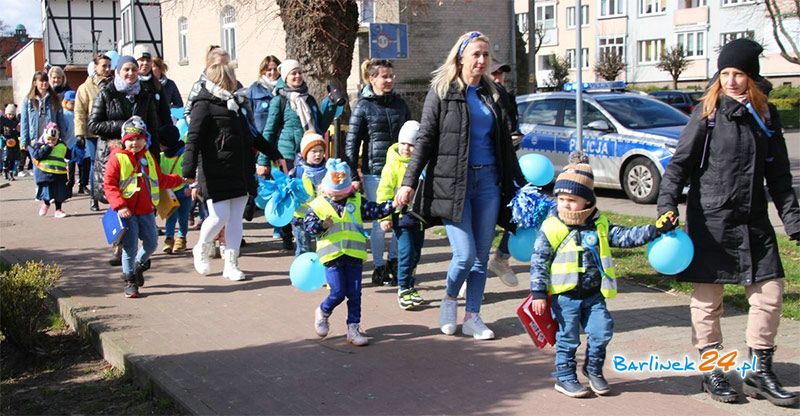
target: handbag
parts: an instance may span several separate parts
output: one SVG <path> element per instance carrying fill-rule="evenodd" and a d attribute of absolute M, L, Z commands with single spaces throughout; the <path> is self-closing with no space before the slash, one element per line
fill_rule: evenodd
<path fill-rule="evenodd" d="M 156 205 L 156 210 L 159 216 L 160 217 L 165 220 L 169 218 L 180 206 L 180 202 L 172 189 L 166 188 L 168 189 L 161 188 L 159 191 L 159 202 L 157 206 Z"/>

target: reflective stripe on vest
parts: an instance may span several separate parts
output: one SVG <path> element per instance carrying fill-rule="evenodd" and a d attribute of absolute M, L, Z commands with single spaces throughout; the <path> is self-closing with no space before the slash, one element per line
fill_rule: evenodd
<path fill-rule="evenodd" d="M 310 177 L 304 174 L 301 177 L 302 184 L 304 189 L 309 196 L 309 199 L 305 202 L 299 204 L 294 213 L 294 216 L 298 218 L 304 218 L 309 206 L 308 200 L 309 201 L 313 200 L 316 195 L 316 192 L 312 181 Z"/>
<path fill-rule="evenodd" d="M 159 162 L 162 173 L 166 175 L 172 174 L 176 174 L 180 176 L 183 162 L 183 153 L 177 156 L 171 157 L 167 157 L 162 151 Z M 172 190 L 177 192 L 185 187 L 185 184 L 181 184 L 177 186 L 172 188 Z"/>
<path fill-rule="evenodd" d="M 67 162 L 64 161 L 66 154 L 67 148 L 64 143 L 59 142 L 53 148 L 48 156 L 41 160 L 36 161 L 35 165 L 41 171 L 52 174 L 67 174 Z"/>
<path fill-rule="evenodd" d="M 116 156 L 120 164 L 120 174 L 119 187 L 122 193 L 123 198 L 128 199 L 142 189 L 138 185 L 138 179 L 143 176 L 142 172 L 134 171 L 134 167 L 127 154 L 119 152 Z M 156 163 L 149 152 L 145 152 L 145 158 L 147 165 L 147 179 L 149 183 L 150 198 L 154 206 L 158 205 L 160 198 L 157 171 L 155 167 Z"/>
<path fill-rule="evenodd" d="M 323 265 L 341 256 L 346 255 L 363 260 L 367 260 L 366 238 L 362 232 L 362 220 L 360 207 L 361 203 L 361 194 L 357 194 L 347 199 L 345 208 L 340 216 L 332 205 L 321 195 L 310 202 L 310 207 L 320 220 L 330 217 L 334 224 L 322 235 L 317 240 L 317 252 Z"/>
<path fill-rule="evenodd" d="M 585 248 L 578 244 L 576 238 L 572 238 L 562 244 L 563 240 L 569 235 L 569 229 L 562 221 L 555 217 L 548 217 L 542 224 L 541 229 L 553 249 L 557 249 L 550 270 L 550 285 L 548 289 L 550 294 L 564 293 L 577 287 L 580 274 L 585 272 L 585 268 L 580 266 L 579 259 Z M 602 268 L 601 275 L 601 293 L 607 298 L 615 297 L 617 293 L 616 274 L 608 240 L 608 220 L 602 213 L 595 222 L 598 237 L 599 253 Z"/>

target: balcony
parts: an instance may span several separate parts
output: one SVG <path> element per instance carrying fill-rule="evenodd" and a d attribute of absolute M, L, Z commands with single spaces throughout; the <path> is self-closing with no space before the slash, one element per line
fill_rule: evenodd
<path fill-rule="evenodd" d="M 703 24 L 707 24 L 709 19 L 709 9 L 706 5 L 701 7 L 684 8 L 675 10 L 673 16 L 673 22 L 674 26 L 683 26 Z"/>

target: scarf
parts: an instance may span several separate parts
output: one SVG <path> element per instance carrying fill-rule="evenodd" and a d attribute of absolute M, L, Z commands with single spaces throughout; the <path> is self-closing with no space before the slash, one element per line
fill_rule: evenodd
<path fill-rule="evenodd" d="M 165 76 L 162 76 L 159 80 L 160 84 L 163 86 L 165 86 L 168 80 L 169 79 Z"/>
<path fill-rule="evenodd" d="M 266 74 L 260 77 L 257 81 L 259 84 L 267 90 L 274 95 L 274 90 L 278 80 L 277 79 L 273 81 L 268 78 Z"/>
<path fill-rule="evenodd" d="M 732 95 L 727 95 L 731 98 L 743 104 L 745 103 L 745 102 L 748 98 L 747 94 L 746 93 L 741 95 L 736 96 Z"/>
<path fill-rule="evenodd" d="M 138 75 L 139 80 L 144 81 L 146 82 L 151 80 L 152 78 L 152 73 L 148 74 L 150 75 Z"/>
<path fill-rule="evenodd" d="M 214 96 L 226 102 L 227 108 L 231 111 L 238 112 L 240 103 L 239 104 L 240 97 L 228 91 L 217 85 L 209 80 L 205 80 L 205 85 L 206 89 Z"/>
<path fill-rule="evenodd" d="M 580 225 L 584 224 L 589 217 L 596 211 L 595 207 L 591 207 L 586 209 L 578 211 L 567 211 L 557 207 L 559 218 L 563 221 L 565 225 Z"/>
<path fill-rule="evenodd" d="M 124 93 L 131 102 L 133 102 L 135 96 L 139 94 L 141 87 L 140 81 L 138 79 L 132 84 L 128 84 L 121 76 L 117 76 L 113 78 L 114 86 L 117 91 Z"/>
<path fill-rule="evenodd" d="M 305 83 L 298 88 L 294 89 L 287 86 L 284 88 L 279 90 L 279 94 L 285 97 L 289 103 L 292 110 L 296 113 L 299 118 L 304 131 L 312 130 L 316 131 L 316 129 L 311 112 L 306 100 L 308 96 L 308 89 Z"/>

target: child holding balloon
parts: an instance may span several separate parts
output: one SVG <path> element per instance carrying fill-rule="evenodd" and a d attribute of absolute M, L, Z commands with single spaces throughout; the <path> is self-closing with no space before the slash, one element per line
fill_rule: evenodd
<path fill-rule="evenodd" d="M 556 379 L 555 390 L 571 397 L 586 397 L 590 392 L 577 379 L 575 354 L 580 342 L 581 325 L 588 336 L 586 358 L 581 371 L 588 378 L 590 389 L 600 396 L 612 391 L 602 372 L 607 346 L 613 334 L 613 320 L 606 306 L 606 299 L 616 296 L 616 277 L 610 247 L 634 247 L 643 245 L 656 238 L 659 233 L 654 225 L 627 227 L 613 225 L 596 207 L 596 200 L 593 190 L 593 173 L 586 156 L 579 151 L 570 155 L 570 162 L 557 177 L 553 191 L 558 203 L 542 224 L 535 242 L 531 262 L 531 288 L 534 314 L 550 313 L 547 307 L 548 292 L 552 297 L 551 304 L 553 318 L 557 323 L 555 369 L 553 375 Z"/>
<path fill-rule="evenodd" d="M 325 337 L 329 331 L 328 319 L 334 308 L 347 298 L 348 315 L 347 320 L 347 341 L 356 346 L 368 345 L 368 338 L 360 331 L 361 311 L 361 279 L 363 263 L 367 258 L 366 243 L 366 234 L 363 228 L 364 221 L 373 221 L 391 215 L 396 207 L 394 200 L 378 203 L 366 200 L 352 187 L 350 166 L 339 159 L 329 159 L 326 164 L 327 172 L 318 189 L 319 195 L 311 201 L 303 222 L 306 233 L 317 236 L 317 253 L 325 268 L 326 279 L 330 287 L 329 295 L 315 311 L 315 330 L 318 336 Z"/>

